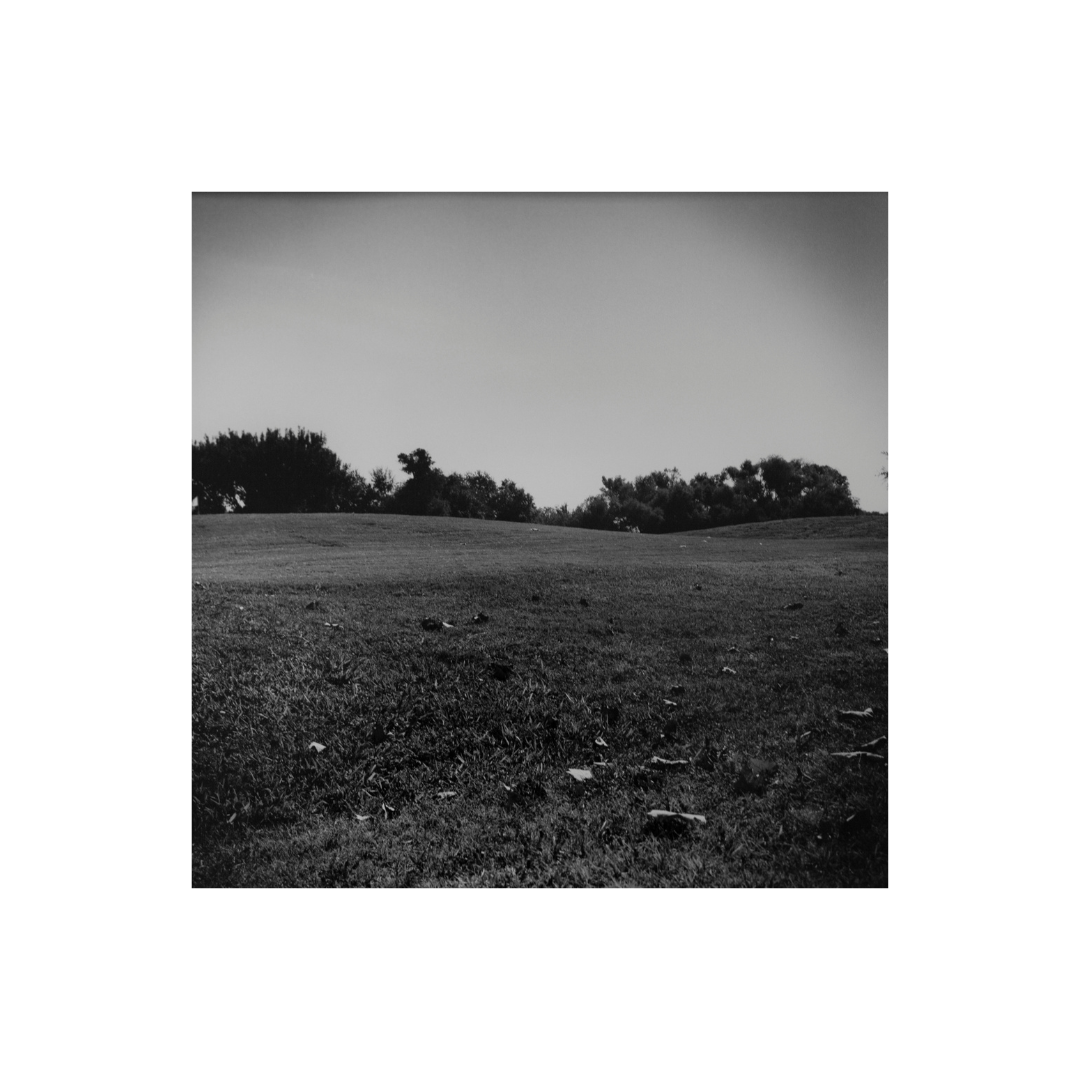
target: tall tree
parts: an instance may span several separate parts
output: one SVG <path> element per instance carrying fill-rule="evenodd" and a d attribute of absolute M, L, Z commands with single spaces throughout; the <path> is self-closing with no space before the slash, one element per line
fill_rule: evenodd
<path fill-rule="evenodd" d="M 269 429 L 259 436 L 231 431 L 192 445 L 193 498 L 198 498 L 200 512 L 292 513 L 297 512 L 336 512 L 361 510 L 370 499 L 370 489 L 364 479 L 351 470 L 327 447 L 324 434 L 304 431 Z"/>

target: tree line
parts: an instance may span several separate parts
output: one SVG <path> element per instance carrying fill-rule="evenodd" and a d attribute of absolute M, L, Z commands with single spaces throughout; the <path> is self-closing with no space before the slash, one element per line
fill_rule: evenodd
<path fill-rule="evenodd" d="M 623 531 L 668 532 L 795 517 L 859 514 L 858 501 L 852 497 L 847 478 L 832 467 L 774 456 L 685 480 L 674 467 L 639 476 L 631 483 L 620 476 L 602 478 L 601 490 L 572 510 L 566 506 L 537 508 L 533 497 L 508 478 L 497 483 L 488 472 L 444 473 L 424 448 L 397 455 L 406 479 L 399 484 L 388 469 L 376 468 L 366 477 L 347 466 L 328 448 L 322 433 L 269 429 L 263 435 L 229 432 L 193 444 L 193 513 L 294 513 L 298 512 L 377 513 L 463 517 Z"/>

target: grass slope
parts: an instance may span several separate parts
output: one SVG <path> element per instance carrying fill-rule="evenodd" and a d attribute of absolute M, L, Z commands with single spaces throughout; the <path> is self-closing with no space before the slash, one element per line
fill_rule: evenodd
<path fill-rule="evenodd" d="M 836 757 L 887 733 L 887 518 L 822 519 L 661 536 L 617 534 L 461 520 L 352 515 L 229 516 L 193 518 L 193 881 L 197 886 L 340 885 L 887 885 L 887 765 L 880 757 Z M 707 819 L 659 827 L 647 816 L 652 808 L 694 813 Z M 423 619 L 454 623 L 455 629 L 425 630 Z M 569 769 L 592 769 L 594 779 L 578 782 Z M 869 720 L 839 715 L 872 706 Z M 657 766 L 653 757 L 689 764 Z"/>

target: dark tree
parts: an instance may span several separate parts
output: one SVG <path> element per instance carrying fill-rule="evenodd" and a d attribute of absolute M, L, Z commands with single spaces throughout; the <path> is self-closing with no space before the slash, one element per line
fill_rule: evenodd
<path fill-rule="evenodd" d="M 445 478 L 441 471 L 437 469 L 431 456 L 426 450 L 419 448 L 411 453 L 398 454 L 398 460 L 408 478 L 396 492 L 389 506 L 396 513 L 418 515 L 448 513 L 446 501 L 440 498 Z"/>
<path fill-rule="evenodd" d="M 325 435 L 304 431 L 268 429 L 263 435 L 229 432 L 193 445 L 192 473 L 194 498 L 198 498 L 200 512 L 290 513 L 300 512 L 341 512 L 361 509 L 369 498 L 367 482 L 344 464 L 325 446 Z"/>
<path fill-rule="evenodd" d="M 532 520 L 536 510 L 533 497 L 508 479 L 504 479 L 492 500 L 496 518 L 501 521 L 528 522 Z"/>

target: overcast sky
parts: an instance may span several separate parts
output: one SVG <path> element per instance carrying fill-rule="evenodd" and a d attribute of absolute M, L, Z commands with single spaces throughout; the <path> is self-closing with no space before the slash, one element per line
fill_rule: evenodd
<path fill-rule="evenodd" d="M 686 478 L 774 453 L 833 466 L 845 474 L 865 510 L 887 510 L 887 487 L 878 476 L 887 448 L 887 195 L 195 195 L 193 202 L 193 439 L 224 431 L 300 427 L 322 432 L 340 459 L 365 474 L 378 465 L 399 471 L 396 454 L 424 447 L 444 472 L 482 470 L 520 484 L 542 505 L 577 504 L 600 489 L 602 475 L 627 477 L 675 465 Z"/>

